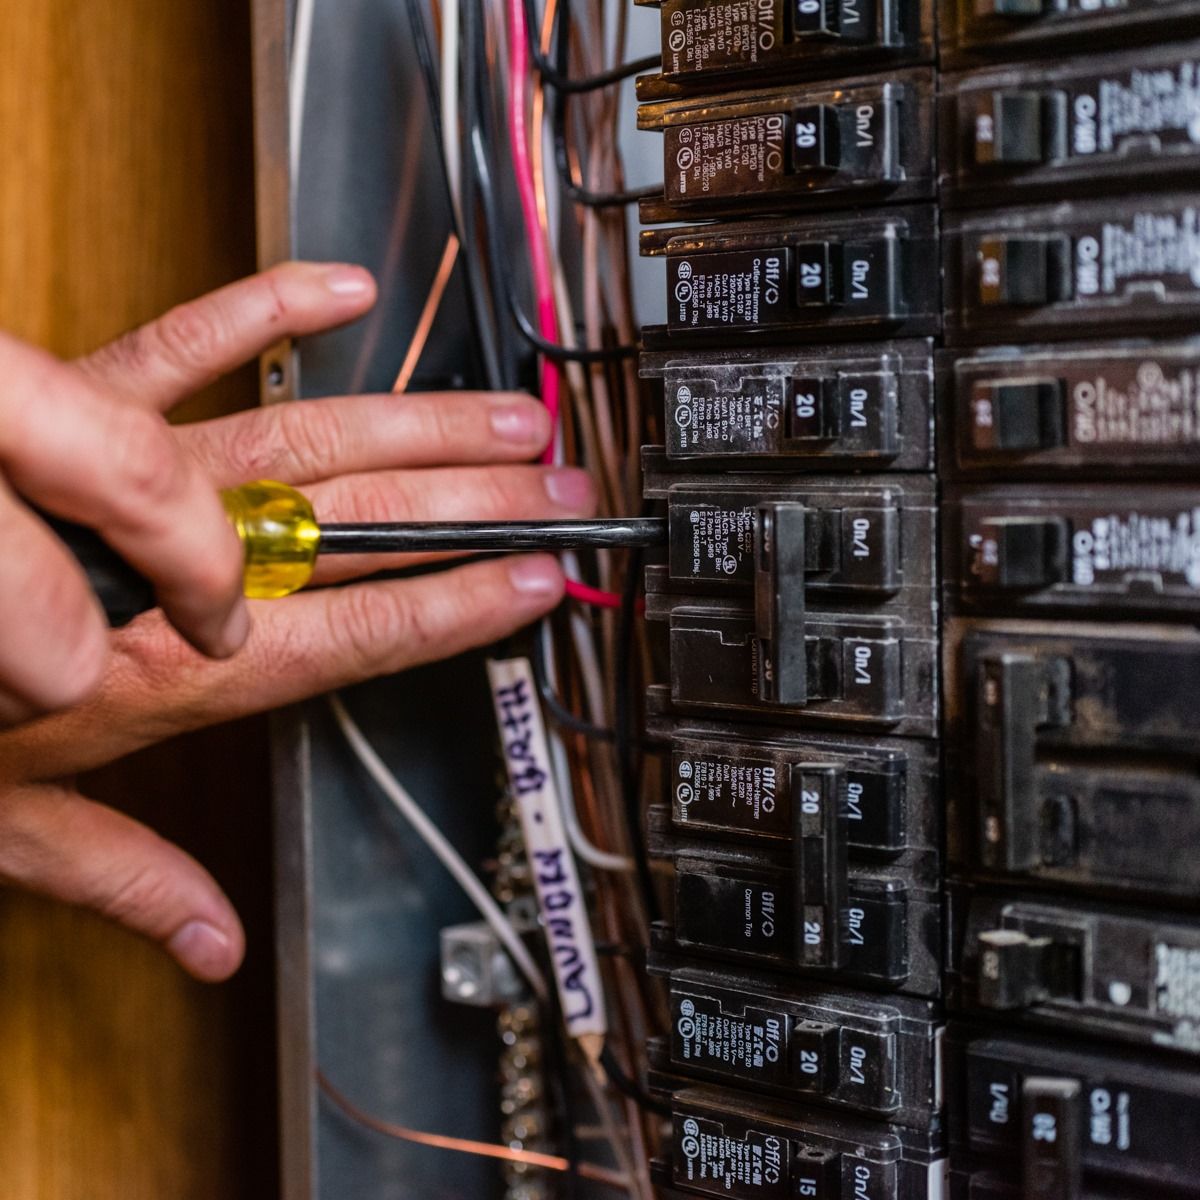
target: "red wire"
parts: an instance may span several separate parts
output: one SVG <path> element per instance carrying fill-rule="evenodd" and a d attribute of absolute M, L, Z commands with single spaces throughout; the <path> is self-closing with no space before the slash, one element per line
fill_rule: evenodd
<path fill-rule="evenodd" d="M 583 603 L 599 607 L 618 609 L 622 606 L 622 597 L 616 593 L 596 588 L 572 579 L 568 579 L 566 585 L 566 592 L 571 598 Z"/>

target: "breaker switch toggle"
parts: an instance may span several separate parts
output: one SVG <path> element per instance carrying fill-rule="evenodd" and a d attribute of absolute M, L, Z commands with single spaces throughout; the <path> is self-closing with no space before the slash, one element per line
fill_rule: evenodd
<path fill-rule="evenodd" d="M 797 245 L 793 249 L 796 305 L 806 307 L 828 307 L 841 303 L 842 244 L 824 241 Z"/>
<path fill-rule="evenodd" d="M 1023 1009 L 1047 1000 L 1072 998 L 1078 996 L 1079 951 L 1077 946 L 1053 940 L 1050 936 L 1031 936 L 1020 930 L 1005 928 L 983 932 L 979 936 L 979 958 L 977 1000 L 981 1007 L 1001 1011 Z"/>
<path fill-rule="evenodd" d="M 835 40 L 845 42 L 860 42 L 870 40 L 874 33 L 876 0 L 792 0 L 792 36 L 798 40 Z"/>
<path fill-rule="evenodd" d="M 1001 89 L 986 93 L 977 98 L 973 128 L 974 159 L 978 165 L 1038 165 L 1066 157 L 1067 108 L 1066 93 L 1058 89 L 1040 90 Z"/>
<path fill-rule="evenodd" d="M 1081 1083 L 1076 1079 L 1055 1077 L 1028 1076 L 1023 1080 L 1021 1098 L 1022 1132 L 1022 1193 L 1026 1200 L 1078 1200 L 1082 1193 L 1082 1158 L 1084 1135 L 1084 1114 Z"/>
<path fill-rule="evenodd" d="M 1008 590 L 1035 590 L 1066 581 L 1069 525 L 1062 517 L 1003 516 L 983 519 L 968 539 L 973 552 L 972 572 L 979 584 L 985 587 Z"/>
<path fill-rule="evenodd" d="M 838 111 L 832 104 L 814 104 L 794 110 L 792 122 L 791 169 L 797 173 L 836 171 L 841 163 L 840 131 Z"/>
<path fill-rule="evenodd" d="M 972 440 L 974 448 L 980 451 L 1035 451 L 1063 446 L 1066 442 L 1064 391 L 1063 380 L 1054 379 L 1006 379 L 977 382 L 972 393 Z"/>
<path fill-rule="evenodd" d="M 986 306 L 1033 307 L 1062 301 L 1072 297 L 1071 240 L 1067 235 L 1032 236 L 1008 234 L 984 237 L 978 244 L 979 304 Z"/>

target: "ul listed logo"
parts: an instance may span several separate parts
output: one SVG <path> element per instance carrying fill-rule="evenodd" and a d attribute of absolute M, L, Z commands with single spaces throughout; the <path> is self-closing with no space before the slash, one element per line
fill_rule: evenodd
<path fill-rule="evenodd" d="M 686 1158 L 693 1159 L 699 1155 L 700 1147 L 698 1138 L 699 1130 L 699 1124 L 693 1119 L 689 1119 L 684 1122 L 682 1129 L 684 1135 L 680 1143 L 680 1150 Z"/>
<path fill-rule="evenodd" d="M 679 387 L 676 393 L 676 407 L 673 414 L 675 423 L 681 428 L 685 428 L 691 424 L 693 416 L 691 408 L 692 394 L 691 389 L 685 385 Z"/>
<path fill-rule="evenodd" d="M 693 295 L 693 286 L 691 282 L 693 274 L 693 269 L 689 261 L 679 262 L 676 272 L 677 280 L 674 291 L 675 298 L 681 305 L 689 303 Z"/>

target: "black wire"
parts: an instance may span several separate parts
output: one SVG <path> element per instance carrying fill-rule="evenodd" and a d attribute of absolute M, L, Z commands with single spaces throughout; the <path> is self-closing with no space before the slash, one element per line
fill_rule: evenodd
<path fill-rule="evenodd" d="M 644 951 L 639 947 L 635 947 L 629 944 L 603 941 L 595 941 L 595 952 L 602 957 L 617 957 L 632 960 L 644 959 Z"/>
<path fill-rule="evenodd" d="M 642 1110 L 666 1117 L 672 1115 L 669 1105 L 655 1099 L 634 1079 L 624 1072 L 606 1040 L 603 1046 L 599 1061 L 610 1084 L 622 1095 L 636 1103 Z"/>
<path fill-rule="evenodd" d="M 631 344 L 620 344 L 605 348 L 583 349 L 571 348 L 548 340 L 539 334 L 520 307 L 512 288 L 511 280 L 505 274 L 505 289 L 508 306 L 519 333 L 538 352 L 555 361 L 572 361 L 587 365 L 617 362 L 636 357 L 639 352 L 639 346 Z"/>
<path fill-rule="evenodd" d="M 569 710 L 557 695 L 549 678 L 543 642 L 541 634 L 538 630 L 533 637 L 531 659 L 532 668 L 540 696 L 554 723 L 562 727 L 596 740 L 610 743 L 615 741 L 614 731 L 593 724 Z"/>
<path fill-rule="evenodd" d="M 543 1041 L 547 1058 L 547 1069 L 544 1073 L 558 1116 L 557 1122 L 561 1143 L 562 1156 L 567 1159 L 568 1169 L 565 1179 L 565 1195 L 570 1200 L 578 1195 L 580 1151 L 577 1133 L 577 1113 L 570 1087 L 570 1057 L 561 1005 L 556 987 L 550 987 L 545 1005 L 547 1021 L 545 1025 L 547 1036 Z"/>
<path fill-rule="evenodd" d="M 662 194 L 662 187 L 656 186 L 613 192 L 595 192 L 575 183 L 571 170 L 567 137 L 567 107 L 568 93 L 566 89 L 558 89 L 553 99 L 551 113 L 555 163 L 563 190 L 575 203 L 594 208 L 618 207 Z M 559 72 L 565 76 L 569 60 L 570 24 L 569 0 L 561 0 L 560 14 L 557 23 L 555 49 Z M 532 8 L 533 0 L 525 0 L 527 9 Z"/>
<path fill-rule="evenodd" d="M 479 271 L 478 259 L 468 234 L 458 221 L 444 151 L 443 125 L 441 113 L 438 76 L 428 32 L 418 0 L 405 0 L 408 18 L 412 29 L 414 44 L 426 94 L 426 98 L 451 225 L 463 249 L 464 268 L 467 274 L 468 307 L 473 331 L 483 358 L 488 386 L 493 389 L 501 388 L 500 370 L 495 333 L 487 316 L 482 309 L 485 287 Z"/>
<path fill-rule="evenodd" d="M 633 630 L 642 572 L 642 550 L 631 551 L 628 560 L 619 616 L 615 654 L 615 733 L 618 776 L 638 881 L 648 919 L 653 922 L 659 919 L 659 906 L 647 855 L 643 828 L 638 765 L 635 753 L 633 726 Z"/>
<path fill-rule="evenodd" d="M 468 115 L 467 135 L 471 143 L 468 166 L 473 161 L 488 240 L 489 263 L 494 285 L 498 281 L 505 304 L 520 336 L 537 352 L 554 361 L 570 361 L 586 365 L 601 365 L 636 357 L 640 351 L 638 345 L 622 344 L 598 349 L 578 349 L 564 346 L 543 338 L 520 305 L 511 264 L 502 260 L 500 248 L 504 243 L 504 229 L 489 148 L 496 144 L 496 132 L 491 105 L 484 103 Z M 487 79 L 486 49 L 480 29 L 476 36 L 475 67 L 481 79 Z"/>
<path fill-rule="evenodd" d="M 488 87 L 490 78 L 486 68 L 486 45 L 480 0 L 460 0 L 462 13 L 462 98 L 465 127 L 468 132 L 478 124 L 481 80 Z M 462 173 L 462 217 L 465 231 L 470 237 L 470 253 L 477 253 L 479 241 L 476 176 L 468 161 Z M 516 390 L 519 380 L 519 370 L 512 338 L 498 337 L 498 386 L 506 390 Z M 492 317 L 498 329 L 502 319 L 503 301 L 496 289 L 497 269 L 500 265 L 497 250 L 490 236 L 484 236 L 487 246 L 488 270 L 483 272 Z"/>
<path fill-rule="evenodd" d="M 502 257 L 500 220 L 490 174 L 485 160 L 482 170 L 472 169 L 472 154 L 468 153 L 464 173 L 471 181 L 471 193 L 478 191 L 483 220 L 488 266 L 487 281 L 497 319 L 509 305 L 508 295 L 511 285 L 508 276 L 510 269 Z M 476 20 L 478 0 L 466 0 L 471 19 L 464 23 L 464 36 L 470 34 L 468 49 L 471 59 L 467 73 L 471 82 L 464 94 L 464 110 L 467 139 L 473 143 L 483 137 L 481 130 L 487 125 L 489 138 L 495 133 L 490 127 L 491 95 L 480 95 L 479 84 L 492 88 L 488 69 L 485 22 Z M 519 383 L 519 367 L 516 360 L 514 338 L 501 337 L 505 352 L 505 386 L 513 390 Z"/>
<path fill-rule="evenodd" d="M 638 356 L 637 345 L 621 344 L 601 349 L 575 349 L 551 342 L 540 335 L 521 308 L 510 267 L 499 261 L 494 261 L 492 269 L 500 281 L 506 305 L 519 333 L 538 352 L 556 361 L 573 361 L 582 364 L 602 364 Z M 489 247 L 498 259 L 503 233 L 494 180 L 485 144 L 485 132 L 489 137 L 492 131 L 475 125 L 470 131 L 471 148 L 488 236 Z M 490 123 L 485 105 L 484 112 L 484 126 Z"/>
<path fill-rule="evenodd" d="M 571 171 L 567 139 L 567 96 L 563 93 L 556 93 L 552 107 L 552 125 L 555 163 L 563 191 L 576 203 L 593 208 L 618 207 L 661 196 L 664 189 L 659 185 L 652 185 L 628 190 L 607 192 L 596 192 L 585 188 L 575 182 Z"/>
<path fill-rule="evenodd" d="M 615 730 L 594 724 L 570 710 L 556 692 L 549 678 L 542 639 L 539 632 L 532 638 L 531 665 L 540 697 L 554 724 L 594 740 L 610 744 L 616 741 Z M 631 741 L 641 750 L 647 746 L 646 740 L 635 737 Z"/>
<path fill-rule="evenodd" d="M 661 56 L 651 56 L 631 61 L 597 74 L 576 79 L 570 78 L 561 62 L 556 66 L 541 53 L 538 35 L 540 23 L 533 0 L 523 0 L 531 58 L 535 67 L 545 83 L 560 92 L 582 93 L 614 85 L 643 72 L 661 68 Z M 570 24 L 570 0 L 560 0 L 558 22 L 560 26 Z"/>

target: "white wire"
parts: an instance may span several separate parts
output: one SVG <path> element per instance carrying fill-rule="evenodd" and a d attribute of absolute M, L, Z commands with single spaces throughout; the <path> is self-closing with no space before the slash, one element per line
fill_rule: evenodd
<path fill-rule="evenodd" d="M 459 114 L 460 12 L 460 0 L 442 0 L 442 29 L 440 79 L 440 93 L 443 146 L 448 185 L 457 228 L 462 229 L 462 150 Z"/>
<path fill-rule="evenodd" d="M 548 729 L 553 769 L 558 790 L 563 821 L 571 846 L 576 855 L 596 869 L 613 872 L 633 872 L 636 864 L 628 857 L 601 849 L 589 840 L 579 823 L 565 745 L 557 729 Z M 543 620 L 538 633 L 543 642 L 543 659 L 546 665 L 547 678 L 553 688 L 557 686 L 553 641 L 548 620 Z"/>
<path fill-rule="evenodd" d="M 316 0 L 297 0 L 289 68 L 289 162 L 293 193 L 298 184 L 307 88 L 309 76 Z"/>
<path fill-rule="evenodd" d="M 578 607 L 573 607 L 569 616 L 570 631 L 581 674 L 588 713 L 593 724 L 602 725 L 607 724 L 604 681 L 597 653 L 596 644 L 592 629 L 586 616 Z M 567 552 L 564 557 L 574 571 L 578 572 L 578 561 L 573 552 Z"/>
<path fill-rule="evenodd" d="M 357 758 L 378 786 L 459 884 L 504 946 L 538 998 L 544 1002 L 548 996 L 546 980 L 512 924 L 483 884 L 429 816 L 386 766 L 349 713 L 339 695 L 331 694 L 328 699 L 331 710 L 343 735 Z"/>

